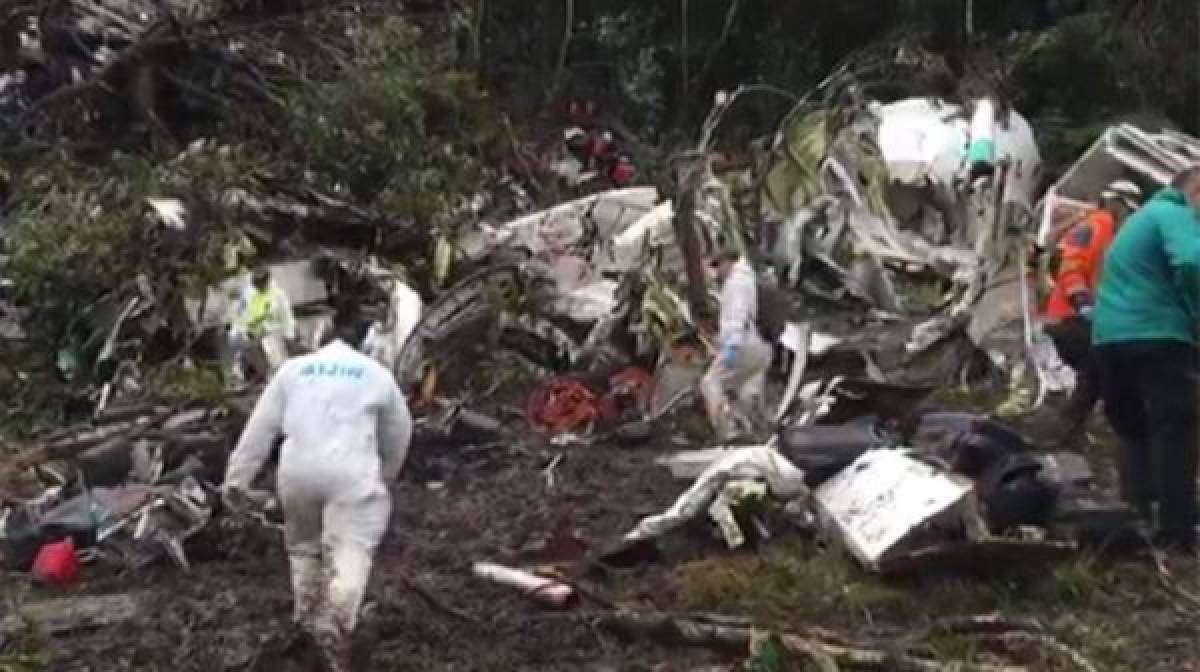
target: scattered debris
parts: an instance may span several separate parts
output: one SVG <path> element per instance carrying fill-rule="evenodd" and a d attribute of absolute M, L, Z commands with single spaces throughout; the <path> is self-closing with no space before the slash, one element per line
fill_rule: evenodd
<path fill-rule="evenodd" d="M 642 519 L 623 539 L 627 544 L 657 538 L 684 524 L 706 510 L 717 520 L 730 547 L 737 548 L 745 540 L 732 517 L 731 505 L 747 495 L 768 493 L 782 502 L 807 496 L 804 474 L 768 445 L 737 449 L 722 454 L 700 474 L 691 488 L 684 492 L 669 509 L 660 514 Z M 746 483 L 765 483 L 765 490 Z"/>
<path fill-rule="evenodd" d="M 619 554 L 649 553 L 664 536 L 705 514 L 730 550 L 774 536 L 762 510 L 780 508 L 847 548 L 863 566 L 886 575 L 945 568 L 1059 561 L 1085 539 L 1129 524 L 1131 513 L 1099 491 L 1083 455 L 1038 453 L 1030 442 L 994 418 L 917 408 L 941 385 L 987 379 L 1009 395 L 996 414 L 1021 413 L 1074 386 L 1073 376 L 1036 325 L 1026 256 L 1041 208 L 1037 243 L 1045 248 L 1108 181 L 1129 171 L 1159 185 L 1181 166 L 1200 160 L 1200 142 L 1171 131 L 1152 133 L 1127 125 L 1110 128 L 1035 208 L 1042 159 L 1026 118 L 986 97 L 958 104 L 925 97 L 882 103 L 858 98 L 841 108 L 804 101 L 783 118 L 766 161 L 717 172 L 710 136 L 740 91 L 719 96 L 683 190 L 670 200 L 653 187 L 630 185 L 637 174 L 629 150 L 610 130 L 585 122 L 567 129 L 537 173 L 552 173 L 581 197 L 537 210 L 522 186 L 506 183 L 518 212 L 494 219 L 485 207 L 502 194 L 482 194 L 442 227 L 398 219 L 311 189 L 262 176 L 221 199 L 239 218 L 244 245 L 230 244 L 228 276 L 195 297 L 137 276 L 80 316 L 82 337 L 59 352 L 62 375 L 88 389 L 92 420 L 45 434 L 0 463 L 0 562 L 55 587 L 79 581 L 80 564 L 138 570 L 167 557 L 182 571 L 192 570 L 188 541 L 223 527 L 215 490 L 225 459 L 258 390 L 246 388 L 215 402 L 174 407 L 143 400 L 143 383 L 152 366 L 225 350 L 229 311 L 249 286 L 243 247 L 250 246 L 297 311 L 296 351 L 317 347 L 336 305 L 358 304 L 374 324 L 363 346 L 410 391 L 422 447 L 463 454 L 504 447 L 534 455 L 540 470 L 534 484 L 575 505 L 563 482 L 575 467 L 571 452 L 653 445 L 670 433 L 688 448 L 702 444 L 682 428 L 712 347 L 708 314 L 715 294 L 680 248 L 692 233 L 701 255 L 733 242 L 751 253 L 764 301 L 758 328 L 777 349 L 771 437 L 755 445 L 690 449 L 657 459 L 675 479 L 693 482 L 664 512 L 643 517 L 621 539 Z M 820 668 L 1015 671 L 1025 669 L 970 661 L 934 661 L 910 642 L 855 642 L 818 633 L 774 634 L 753 627 L 615 610 L 601 621 L 617 631 L 748 652 L 759 661 L 799 658 Z M 131 1 L 112 8 L 76 2 L 75 30 L 96 39 L 81 87 L 105 86 L 112 69 L 165 35 L 164 13 L 199 21 L 212 3 L 166 3 L 167 10 Z M 2 636 L 29 622 L 52 634 L 127 622 L 141 604 L 131 595 L 32 604 L 0 622 Z M 587 595 L 567 578 L 478 561 L 471 573 L 559 610 Z M 181 238 L 198 225 L 185 197 L 165 194 L 145 201 L 147 222 Z M 53 94 L 32 103 L 22 98 L 23 81 L 5 74 L 0 82 L 0 114 L 25 131 L 33 108 L 55 104 Z M 988 633 L 999 641 L 1045 646 L 1086 671 L 1092 664 L 1051 637 L 998 625 Z M 581 563 L 589 546 L 578 535 L 559 531 L 537 548 L 546 560 Z M 21 314 L 0 278 L 0 340 L 22 338 Z M 425 602 L 468 623 L 480 620 L 440 602 L 437 590 L 403 577 Z M 427 489 L 438 496 L 455 495 L 454 481 L 436 464 Z M 408 274 L 412 251 L 435 250 L 420 279 Z M 234 50 L 225 43 L 212 53 L 220 61 Z M 760 207 L 741 207 L 748 192 Z"/>

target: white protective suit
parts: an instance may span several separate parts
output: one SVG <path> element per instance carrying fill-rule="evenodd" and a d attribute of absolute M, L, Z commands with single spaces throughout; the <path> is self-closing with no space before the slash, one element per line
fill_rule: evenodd
<path fill-rule="evenodd" d="M 247 490 L 269 455 L 276 437 L 285 436 L 279 460 L 277 487 L 285 519 L 285 536 L 290 558 L 296 621 L 335 647 L 348 646 L 368 580 L 374 552 L 386 529 L 392 505 L 387 484 L 396 477 L 405 459 L 414 428 L 406 400 L 389 370 L 340 341 L 335 341 L 316 352 L 289 360 L 267 385 L 229 461 L 225 484 L 227 491 Z"/>
<path fill-rule="evenodd" d="M 762 405 L 766 375 L 772 359 L 772 349 L 759 334 L 757 326 L 757 280 L 754 270 L 745 258 L 734 263 L 721 289 L 717 356 L 701 380 L 700 387 L 707 414 L 718 436 L 726 438 L 735 433 L 735 418 L 742 423 L 755 422 L 763 418 Z M 727 396 L 728 391 L 735 391 L 738 409 L 734 409 Z"/>
<path fill-rule="evenodd" d="M 268 287 L 271 311 L 269 317 L 263 322 L 261 333 L 252 334 L 249 323 L 251 303 L 257 291 L 248 278 L 246 283 L 231 307 L 231 313 L 228 320 L 229 325 L 228 344 L 230 352 L 229 376 L 232 381 L 239 383 L 244 381 L 244 364 L 248 355 L 260 353 L 254 350 L 259 348 L 268 376 L 274 375 L 288 359 L 287 343 L 294 340 L 296 336 L 295 320 L 290 300 L 285 291 L 272 281 Z"/>

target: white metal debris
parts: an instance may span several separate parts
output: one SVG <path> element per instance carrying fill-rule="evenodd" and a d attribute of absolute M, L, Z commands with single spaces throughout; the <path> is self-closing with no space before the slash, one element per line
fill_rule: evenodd
<path fill-rule="evenodd" d="M 974 514 L 973 484 L 968 480 L 955 476 L 912 458 L 904 451 L 886 449 L 866 452 L 853 463 L 817 488 L 815 495 L 816 507 L 822 527 L 833 535 L 868 568 L 878 570 L 881 564 L 894 554 L 904 550 L 906 541 L 918 530 L 940 522 L 960 523 Z"/>
<path fill-rule="evenodd" d="M 764 481 L 771 496 L 785 501 L 804 497 L 808 493 L 803 473 L 769 445 L 742 448 L 728 453 L 709 466 L 683 494 L 663 513 L 644 518 L 623 538 L 627 543 L 657 538 L 682 525 L 708 509 L 729 483 L 736 481 Z"/>

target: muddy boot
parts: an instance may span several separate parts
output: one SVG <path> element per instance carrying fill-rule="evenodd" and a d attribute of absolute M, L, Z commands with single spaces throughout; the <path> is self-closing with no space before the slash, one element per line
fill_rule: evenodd
<path fill-rule="evenodd" d="M 317 636 L 317 642 L 325 672 L 352 672 L 351 659 L 351 641 L 349 637 L 326 634 Z"/>

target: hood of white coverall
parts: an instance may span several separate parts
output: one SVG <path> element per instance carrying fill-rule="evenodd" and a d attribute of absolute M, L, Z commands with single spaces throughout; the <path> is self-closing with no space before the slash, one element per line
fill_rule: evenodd
<path fill-rule="evenodd" d="M 757 280 L 754 270 L 747 260 L 743 258 L 734 263 L 721 288 L 718 342 L 721 347 L 729 345 L 739 345 L 751 335 L 755 333 L 757 314 Z"/>

